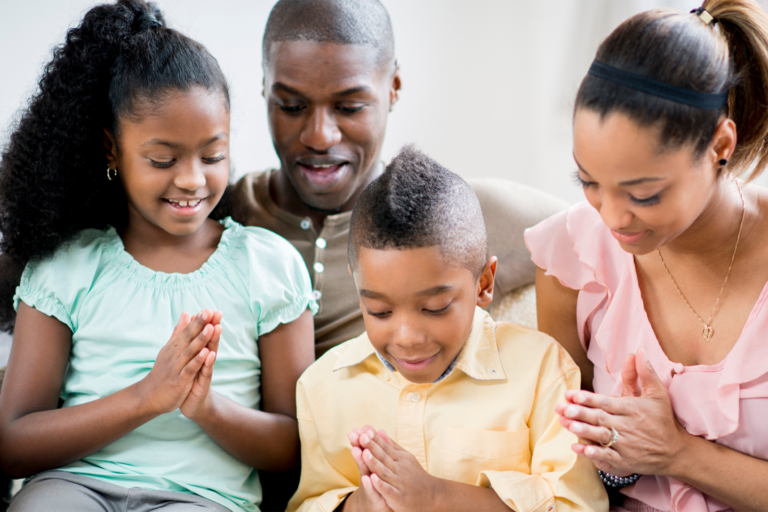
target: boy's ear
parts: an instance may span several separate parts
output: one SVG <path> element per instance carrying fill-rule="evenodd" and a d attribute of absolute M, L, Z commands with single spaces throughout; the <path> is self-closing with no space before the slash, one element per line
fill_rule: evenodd
<path fill-rule="evenodd" d="M 352 276 L 354 279 L 353 271 L 352 273 L 351 265 L 348 264 L 348 271 L 351 277 Z"/>
<path fill-rule="evenodd" d="M 482 308 L 484 308 L 490 305 L 493 299 L 494 284 L 498 258 L 492 255 L 487 261 L 483 269 L 478 282 L 478 292 L 477 305 Z"/>
<path fill-rule="evenodd" d="M 105 155 L 109 166 L 113 169 L 117 169 L 117 147 L 116 140 L 114 136 L 110 131 L 103 127 L 103 144 L 105 151 Z"/>

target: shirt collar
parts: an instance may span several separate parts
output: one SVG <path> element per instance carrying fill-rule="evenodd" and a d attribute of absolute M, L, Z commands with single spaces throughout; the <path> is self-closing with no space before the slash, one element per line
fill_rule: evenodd
<path fill-rule="evenodd" d="M 495 336 L 495 323 L 488 313 L 477 307 L 476 309 L 471 330 L 463 348 L 457 357 L 435 383 L 445 379 L 456 367 L 470 377 L 477 380 L 505 380 L 506 376 L 502 367 Z M 397 371 L 389 363 L 378 354 L 368 338 L 366 333 L 359 337 L 345 343 L 339 358 L 334 366 L 333 371 L 358 365 L 375 354 L 380 363 L 387 369 L 393 372 Z"/>

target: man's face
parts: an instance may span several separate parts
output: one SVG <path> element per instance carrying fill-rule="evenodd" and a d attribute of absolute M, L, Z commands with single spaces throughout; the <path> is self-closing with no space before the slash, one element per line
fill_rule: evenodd
<path fill-rule="evenodd" d="M 358 194 L 371 179 L 371 172 L 376 166 L 386 130 L 387 114 L 397 97 L 400 81 L 394 62 L 382 63 L 376 48 L 372 47 L 303 41 L 272 42 L 268 61 L 264 63 L 264 95 L 267 101 L 269 123 L 273 143 L 281 163 L 281 169 L 303 203 L 318 210 L 333 211 L 353 204 Z"/>

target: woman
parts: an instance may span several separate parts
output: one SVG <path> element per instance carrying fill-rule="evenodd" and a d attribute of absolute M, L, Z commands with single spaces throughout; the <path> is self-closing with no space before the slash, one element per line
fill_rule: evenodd
<path fill-rule="evenodd" d="M 768 415 L 768 311 L 762 310 L 768 293 L 768 191 L 747 182 L 761 173 L 768 162 L 768 17 L 753 0 L 709 0 L 691 14 L 656 9 L 628 19 L 603 42 L 577 96 L 574 119 L 574 156 L 587 200 L 529 230 L 525 237 L 539 270 L 537 276 L 539 328 L 561 342 L 582 368 L 584 391 L 572 391 L 557 409 L 564 426 L 584 440 L 572 449 L 593 460 L 608 486 L 623 487 L 623 511 L 677 511 L 768 510 L 768 442 L 763 421 Z"/>

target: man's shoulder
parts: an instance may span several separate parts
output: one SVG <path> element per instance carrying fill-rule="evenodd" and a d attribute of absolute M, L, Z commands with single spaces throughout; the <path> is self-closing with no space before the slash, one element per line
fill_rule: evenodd
<path fill-rule="evenodd" d="M 228 199 L 230 214 L 235 221 L 245 226 L 262 227 L 279 233 L 282 222 L 275 216 L 269 203 L 269 180 L 270 170 L 247 173 L 230 187 Z"/>

